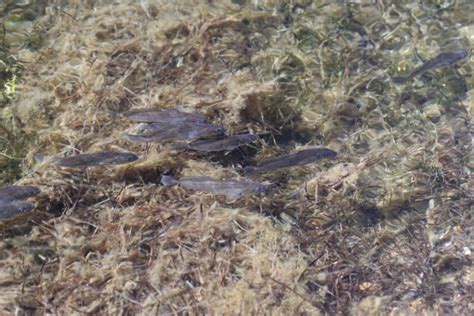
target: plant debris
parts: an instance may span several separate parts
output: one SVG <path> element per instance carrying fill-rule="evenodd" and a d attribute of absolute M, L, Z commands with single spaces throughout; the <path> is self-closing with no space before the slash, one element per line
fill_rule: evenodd
<path fill-rule="evenodd" d="M 398 85 L 391 80 L 417 68 L 413 56 L 436 56 L 441 52 L 463 51 L 472 46 L 472 5 L 468 2 L 392 2 L 248 1 L 156 1 L 51 1 L 45 4 L 41 1 L 18 1 L 0 5 L 8 13 L 33 18 L 25 23 L 6 23 L 0 34 L 23 69 L 21 80 L 14 82 L 15 94 L 1 110 L 0 137 L 0 164 L 4 183 L 42 188 L 27 203 L 35 204 L 35 217 L 2 223 L 0 246 L 0 303 L 2 313 L 63 314 L 244 314 L 441 314 L 472 315 L 472 150 L 472 59 L 421 74 L 411 84 Z M 231 203 L 214 194 L 203 194 L 205 182 L 190 190 L 181 185 L 170 187 L 159 184 L 165 174 L 180 180 L 205 176 L 223 186 L 220 179 L 247 181 L 242 174 L 247 166 L 287 154 L 291 148 L 329 148 L 338 157 L 258 175 L 273 186 L 265 194 L 248 194 Z M 203 122 L 152 122 L 136 127 L 113 113 L 130 113 L 136 109 L 195 113 L 214 128 L 213 140 L 246 133 L 260 136 L 257 141 L 227 155 L 220 153 L 207 154 L 175 148 L 168 142 L 180 138 L 188 143 L 191 126 Z M 77 153 L 126 152 L 141 157 L 133 163 L 76 172 L 33 161 L 39 151 L 55 157 L 74 157 Z M 171 134 L 180 129 L 182 135 L 144 144 L 127 141 L 122 133 L 148 138 L 146 128 L 161 127 L 158 133 Z M 40 4 L 45 8 L 41 17 L 27 12 Z M 144 127 L 142 134 L 132 131 Z"/>

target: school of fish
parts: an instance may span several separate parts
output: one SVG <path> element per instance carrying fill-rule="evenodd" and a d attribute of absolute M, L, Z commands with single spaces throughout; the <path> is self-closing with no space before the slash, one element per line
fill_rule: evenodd
<path fill-rule="evenodd" d="M 117 117 L 139 123 L 136 134 L 124 133 L 123 137 L 127 140 L 134 143 L 171 142 L 174 150 L 190 150 L 204 152 L 215 152 L 222 151 L 229 152 L 241 146 L 249 144 L 257 140 L 257 136 L 253 134 L 243 134 L 225 135 L 226 131 L 224 126 L 210 123 L 209 119 L 204 114 L 196 112 L 185 112 L 175 109 L 138 109 L 126 112 L 113 114 Z M 265 193 L 271 185 L 246 179 L 216 179 L 205 176 L 174 178 L 169 175 L 162 175 L 161 184 L 165 186 L 180 185 L 187 189 L 225 196 L 228 200 L 233 201 L 248 195 Z M 255 166 L 247 166 L 242 170 L 245 177 L 284 168 L 312 163 L 325 158 L 333 158 L 337 156 L 336 152 L 327 148 L 311 148 L 266 160 L 261 162 Z M 101 151 L 103 152 L 86 153 L 65 157 L 53 157 L 51 163 L 63 168 L 83 168 L 99 166 L 116 165 L 131 163 L 139 159 L 136 154 L 127 152 Z M 33 211 L 35 204 L 25 200 L 40 193 L 40 188 L 33 186 L 26 186 L 12 185 L 0 189 L 0 221 L 8 220 L 15 217 Z M 466 58 L 468 54 L 467 50 L 461 50 L 443 53 L 424 63 L 406 76 L 391 78 L 395 83 L 402 84 L 432 69 L 437 68 L 451 66 Z"/>

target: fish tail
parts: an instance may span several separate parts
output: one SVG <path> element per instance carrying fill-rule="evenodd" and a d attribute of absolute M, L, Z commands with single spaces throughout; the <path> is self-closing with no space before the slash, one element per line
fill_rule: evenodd
<path fill-rule="evenodd" d="M 163 175 L 161 179 L 161 183 L 165 186 L 169 186 L 177 183 L 177 180 L 170 176 L 164 175 Z"/>

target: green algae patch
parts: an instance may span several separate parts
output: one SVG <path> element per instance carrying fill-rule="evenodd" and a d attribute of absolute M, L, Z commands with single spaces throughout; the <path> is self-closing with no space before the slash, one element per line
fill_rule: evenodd
<path fill-rule="evenodd" d="M 19 160 L 24 175 L 17 183 L 38 186 L 42 192 L 33 198 L 38 216 L 22 223 L 3 224 L 0 243 L 0 304 L 3 312 L 26 311 L 63 314 L 322 314 L 411 313 L 468 314 L 471 308 L 469 293 L 472 282 L 472 158 L 472 57 L 451 67 L 432 69 L 401 85 L 392 81 L 441 53 L 472 48 L 472 22 L 465 16 L 466 6 L 458 3 L 337 4 L 320 1 L 228 1 L 202 2 L 185 0 L 174 3 L 167 1 L 146 1 L 53 3 L 36 22 L 32 38 L 41 37 L 43 43 L 36 51 L 23 46 L 15 53 L 25 69 L 8 108 L 21 133 L 35 135 L 35 144 L 6 154 Z M 165 143 L 135 144 L 123 139 L 124 132 L 133 134 L 134 124 L 116 114 L 139 108 L 168 109 L 203 113 L 211 123 L 224 126 L 228 134 L 253 133 L 259 138 L 245 149 L 220 154 L 183 151 Z M 244 168 L 272 158 L 314 147 L 322 147 L 337 151 L 337 158 L 254 175 L 251 180 L 272 184 L 267 193 L 230 201 L 210 193 L 159 184 L 162 176 L 185 177 L 205 176 L 222 179 L 243 178 Z M 126 165 L 89 167 L 78 170 L 59 168 L 49 162 L 48 156 L 60 157 L 103 151 L 133 152 L 140 158 Z"/>

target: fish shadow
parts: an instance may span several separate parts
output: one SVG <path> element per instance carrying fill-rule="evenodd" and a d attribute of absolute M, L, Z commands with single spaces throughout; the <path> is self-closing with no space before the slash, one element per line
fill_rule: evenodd
<path fill-rule="evenodd" d="M 209 158 L 213 162 L 218 163 L 224 167 L 232 167 L 239 166 L 244 167 L 248 165 L 254 158 L 258 152 L 258 148 L 254 145 L 244 145 L 230 151 L 222 151 L 211 153 L 201 153 L 197 155 Z"/>

